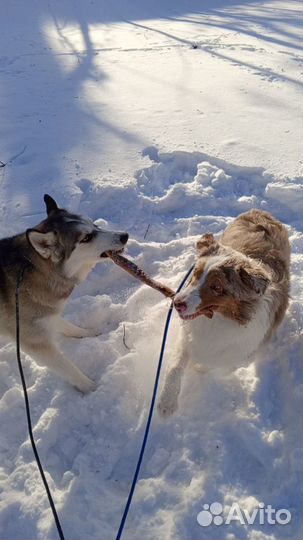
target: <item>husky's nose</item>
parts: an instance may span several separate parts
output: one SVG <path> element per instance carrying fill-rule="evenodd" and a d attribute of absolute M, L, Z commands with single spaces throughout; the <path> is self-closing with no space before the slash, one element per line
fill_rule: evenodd
<path fill-rule="evenodd" d="M 174 302 L 174 306 L 179 313 L 182 313 L 187 310 L 187 306 L 186 302 L 185 302 L 181 300 L 175 300 Z"/>
<path fill-rule="evenodd" d="M 129 238 L 129 237 L 128 233 L 124 233 L 120 235 L 120 239 L 121 243 L 125 245 L 127 242 Z"/>

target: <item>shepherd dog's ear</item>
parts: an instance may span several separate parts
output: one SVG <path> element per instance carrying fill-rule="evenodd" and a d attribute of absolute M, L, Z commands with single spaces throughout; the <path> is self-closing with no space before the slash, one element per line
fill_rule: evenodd
<path fill-rule="evenodd" d="M 198 240 L 197 245 L 197 249 L 199 256 L 203 256 L 214 255 L 219 249 L 219 244 L 215 239 L 212 233 L 206 233 Z"/>
<path fill-rule="evenodd" d="M 46 207 L 47 215 L 49 216 L 51 212 L 58 210 L 58 206 L 56 202 L 50 195 L 46 194 L 44 196 L 44 201 L 46 205 Z"/>
<path fill-rule="evenodd" d="M 259 296 L 264 294 L 270 282 L 270 276 L 264 271 L 260 268 L 255 269 L 255 268 L 244 267 L 240 267 L 239 271 L 239 275 L 241 280 L 244 284 L 244 285 L 250 289 Z"/>

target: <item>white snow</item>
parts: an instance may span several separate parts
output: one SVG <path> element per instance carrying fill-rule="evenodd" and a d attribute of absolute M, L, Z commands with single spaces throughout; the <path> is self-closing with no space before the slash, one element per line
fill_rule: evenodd
<path fill-rule="evenodd" d="M 43 193 L 50 193 L 60 204 L 111 227 L 130 231 L 129 255 L 151 275 L 176 288 L 193 261 L 195 241 L 205 232 L 219 233 L 239 213 L 254 207 L 266 209 L 288 224 L 292 246 L 292 291 L 288 314 L 272 342 L 258 354 L 254 362 L 229 374 L 188 372 L 178 413 L 163 423 L 155 414 L 139 481 L 123 538 L 131 540 L 199 540 L 212 538 L 266 540 L 302 538 L 300 486 L 302 479 L 302 356 L 303 238 L 302 105 L 301 96 L 303 60 L 300 49 L 300 7 L 297 1 L 177 0 L 89 2 L 62 0 L 9 1 L 3 10 L 0 39 L 0 94 L 1 120 L 0 171 L 0 236 L 12 235 L 38 223 L 44 216 Z M 99 384 L 96 393 L 83 396 L 25 356 L 24 363 L 37 444 L 67 539 L 107 540 L 115 537 L 138 456 L 147 415 L 168 303 L 156 292 L 136 282 L 118 268 L 104 262 L 78 288 L 67 306 L 66 317 L 84 326 L 101 327 L 101 337 L 80 340 L 62 340 L 61 348 Z M 0 457 L 1 504 L 0 538 L 4 540 L 56 539 L 57 535 L 30 446 L 14 344 L 0 339 Z M 248 511 L 262 502 L 292 511 L 289 525 L 242 524 L 199 526 L 196 514 L 213 501 L 228 507 L 235 502 Z M 174 315 L 164 366 L 172 362 L 179 321 Z"/>

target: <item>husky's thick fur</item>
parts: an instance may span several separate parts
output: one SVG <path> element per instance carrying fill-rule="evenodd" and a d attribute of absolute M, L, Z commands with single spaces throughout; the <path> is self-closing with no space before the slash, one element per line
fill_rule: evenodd
<path fill-rule="evenodd" d="M 86 376 L 59 351 L 56 345 L 56 335 L 60 333 L 66 336 L 79 338 L 98 335 L 97 330 L 83 329 L 65 320 L 60 316 L 67 300 L 76 285 L 83 281 L 92 268 L 105 257 L 108 250 L 121 251 L 128 240 L 128 234 L 101 229 L 88 219 L 59 208 L 54 200 L 46 194 L 44 198 L 48 217 L 34 228 L 13 237 L 0 240 L 0 333 L 14 340 L 16 323 L 15 298 L 16 284 L 24 268 L 24 275 L 20 287 L 20 316 L 21 348 L 39 364 L 47 367 L 83 392 L 92 391 L 96 384 Z"/>
<path fill-rule="evenodd" d="M 176 410 L 184 370 L 190 360 L 200 364 L 201 372 L 217 367 L 229 370 L 249 364 L 251 355 L 272 333 L 282 320 L 288 305 L 289 282 L 290 249 L 287 229 L 266 211 L 253 210 L 241 215 L 228 226 L 220 240 L 216 241 L 212 234 L 203 235 L 197 245 L 198 256 L 190 283 L 184 290 L 175 296 L 174 304 L 182 321 L 181 336 L 177 362 L 168 373 L 159 404 L 159 411 L 162 416 L 167 416 Z"/>

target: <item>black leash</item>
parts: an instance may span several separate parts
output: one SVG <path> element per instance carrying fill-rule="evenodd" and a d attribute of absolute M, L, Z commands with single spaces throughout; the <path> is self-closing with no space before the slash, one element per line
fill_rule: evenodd
<path fill-rule="evenodd" d="M 49 502 L 53 515 L 60 540 L 65 540 L 63 532 L 55 506 L 44 472 L 36 446 L 33 434 L 32 423 L 31 418 L 29 401 L 27 389 L 21 360 L 20 347 L 20 311 L 19 300 L 20 286 L 22 282 L 26 268 L 26 266 L 24 266 L 17 280 L 15 296 L 16 304 L 16 348 L 17 360 L 23 389 L 26 412 L 29 436 L 36 461 L 41 477 Z"/>
<path fill-rule="evenodd" d="M 20 309 L 19 300 L 20 286 L 23 280 L 26 267 L 25 265 L 19 275 L 16 286 L 15 298 L 16 304 L 16 348 L 17 360 L 23 389 L 29 436 L 36 461 L 49 502 L 57 529 L 60 540 L 65 540 L 63 532 L 55 506 L 44 472 L 36 446 L 33 433 L 28 394 L 21 360 L 20 347 Z M 142 445 L 128 498 L 117 535 L 115 540 L 120 540 L 123 532 L 137 482 L 145 450 L 153 414 L 163 358 L 169 326 L 173 308 L 172 302 L 168 312 L 165 326 L 161 349 L 154 386 L 150 408 L 147 421 Z M 194 268 L 192 266 L 184 277 L 177 290 L 178 293 L 182 288 Z"/>

